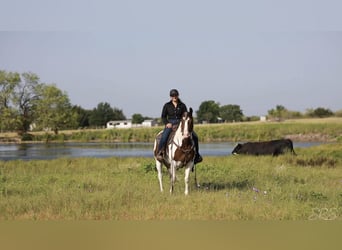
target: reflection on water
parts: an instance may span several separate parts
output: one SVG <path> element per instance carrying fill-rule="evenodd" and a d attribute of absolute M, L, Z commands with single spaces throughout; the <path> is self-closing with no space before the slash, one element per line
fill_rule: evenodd
<path fill-rule="evenodd" d="M 153 157 L 153 143 L 53 143 L 49 144 L 0 144 L 0 160 L 6 160 L 21 159 L 25 160 L 36 159 L 52 159 L 66 157 L 95 157 L 99 158 L 104 157 Z M 221 143 L 200 143 L 200 151 L 203 156 L 219 156 L 230 155 L 236 143 L 230 142 L 225 142 Z M 294 147 L 307 147 L 321 144 L 321 143 L 310 142 L 308 143 L 294 143 Z"/>

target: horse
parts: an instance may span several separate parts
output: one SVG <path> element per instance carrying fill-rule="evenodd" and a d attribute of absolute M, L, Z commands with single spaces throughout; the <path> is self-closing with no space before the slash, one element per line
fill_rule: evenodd
<path fill-rule="evenodd" d="M 176 179 L 176 170 L 179 168 L 185 167 L 185 179 L 184 177 L 185 185 L 185 195 L 188 195 L 189 191 L 189 180 L 190 172 L 194 167 L 195 149 L 194 143 L 192 138 L 193 126 L 193 118 L 192 113 L 193 111 L 191 107 L 188 112 L 184 112 L 180 121 L 180 122 L 176 128 L 174 128 L 170 135 L 167 143 L 165 152 L 162 161 L 158 161 L 156 157 L 158 148 L 158 145 L 163 131 L 160 131 L 157 135 L 154 142 L 154 156 L 156 163 L 156 167 L 158 174 L 158 178 L 160 187 L 160 191 L 163 192 L 162 175 L 162 166 L 165 165 L 169 172 L 171 185 L 170 188 L 170 194 L 172 194 L 174 190 L 174 186 Z"/>

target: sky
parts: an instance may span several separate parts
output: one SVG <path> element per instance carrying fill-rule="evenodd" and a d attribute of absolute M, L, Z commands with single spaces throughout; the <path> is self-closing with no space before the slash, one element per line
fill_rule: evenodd
<path fill-rule="evenodd" d="M 131 0 L 122 1 L 88 0 L 1 0 L 0 31 L 0 70 L 22 73 L 29 72 L 37 74 L 43 83 L 54 84 L 68 95 L 72 104 L 93 110 L 100 102 L 106 102 L 115 108 L 121 109 L 128 119 L 136 113 L 155 118 L 160 117 L 163 104 L 169 100 L 169 90 L 175 88 L 179 90 L 181 100 L 197 111 L 202 102 L 212 100 L 222 106 L 230 104 L 239 105 L 245 116 L 266 115 L 269 110 L 281 105 L 289 110 L 302 112 L 320 107 L 328 108 L 334 111 L 342 110 L 342 0 L 291 0 L 281 1 L 271 0 L 211 1 L 196 0 L 171 1 Z"/>

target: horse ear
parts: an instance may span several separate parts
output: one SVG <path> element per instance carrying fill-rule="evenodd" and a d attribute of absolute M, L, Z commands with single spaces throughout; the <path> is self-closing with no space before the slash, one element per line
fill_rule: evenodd
<path fill-rule="evenodd" d="M 189 112 L 191 115 L 192 117 L 193 110 L 190 106 Z"/>

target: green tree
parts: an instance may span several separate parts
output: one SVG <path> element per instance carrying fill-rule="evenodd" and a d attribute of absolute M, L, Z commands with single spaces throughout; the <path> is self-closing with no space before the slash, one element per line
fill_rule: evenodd
<path fill-rule="evenodd" d="M 89 117 L 89 122 L 91 126 L 105 126 L 108 121 L 115 120 L 125 120 L 126 118 L 122 111 L 116 108 L 112 108 L 109 103 L 105 102 L 105 103 L 102 102 L 97 105 L 97 107 L 93 109 Z"/>
<path fill-rule="evenodd" d="M 318 117 L 320 118 L 333 116 L 334 114 L 330 109 L 326 109 L 321 107 L 319 107 L 315 109 L 310 108 L 306 110 L 305 115 L 307 117 Z"/>
<path fill-rule="evenodd" d="M 140 124 L 146 119 L 140 114 L 133 114 L 132 117 L 132 123 L 135 124 Z"/>
<path fill-rule="evenodd" d="M 72 107 L 73 113 L 74 111 L 77 115 L 77 126 L 74 128 L 84 128 L 89 127 L 89 119 L 91 112 L 91 110 L 86 110 L 81 107 L 82 106 L 75 105 Z"/>
<path fill-rule="evenodd" d="M 30 126 L 32 123 L 34 118 L 35 112 L 34 108 L 35 108 L 34 104 L 39 98 L 37 93 L 37 89 L 42 85 L 39 81 L 39 77 L 33 73 L 23 73 L 19 82 L 14 89 L 13 96 L 13 100 L 12 98 L 14 109 L 16 109 L 18 113 L 18 124 L 16 128 L 20 134 L 25 133 L 29 130 Z"/>
<path fill-rule="evenodd" d="M 36 113 L 35 118 L 35 123 L 38 128 L 45 129 L 49 128 L 53 130 L 57 135 L 59 130 L 69 128 L 75 127 L 77 123 L 77 115 L 72 108 L 70 101 L 66 93 L 63 92 L 54 85 L 42 85 L 37 89 L 37 93 L 40 97 L 35 103 L 35 109 Z"/>
<path fill-rule="evenodd" d="M 208 100 L 201 103 L 201 104 L 198 111 L 196 111 L 197 116 L 197 120 L 200 122 L 204 122 L 215 123 L 219 120 L 218 119 L 220 112 L 220 108 L 219 104 L 212 100 Z"/>
<path fill-rule="evenodd" d="M 0 71 L 0 108 L 7 108 L 10 106 L 15 87 L 20 83 L 21 79 L 20 80 L 20 76 L 18 73 L 12 72 Z"/>
<path fill-rule="evenodd" d="M 15 87 L 20 83 L 20 74 L 12 72 L 0 71 L 0 132 L 4 131 L 13 130 L 18 124 L 18 114 L 13 107 L 13 99 Z"/>
<path fill-rule="evenodd" d="M 314 116 L 317 117 L 321 118 L 326 117 L 330 117 L 334 115 L 334 114 L 330 109 L 322 108 L 324 107 L 319 107 L 315 109 L 313 113 Z"/>
<path fill-rule="evenodd" d="M 224 120 L 229 122 L 238 121 L 242 121 L 243 117 L 243 113 L 239 105 L 235 105 L 229 104 L 230 105 L 225 105 L 220 107 L 220 117 Z"/>
<path fill-rule="evenodd" d="M 284 106 L 280 105 L 276 105 L 276 108 L 274 109 L 269 110 L 268 113 L 269 117 L 273 118 L 277 120 L 282 120 L 285 116 L 286 112 L 287 114 L 287 110 Z"/>
<path fill-rule="evenodd" d="M 287 118 L 290 119 L 303 118 L 303 114 L 301 112 L 297 111 L 289 111 L 288 109 L 287 114 Z"/>

